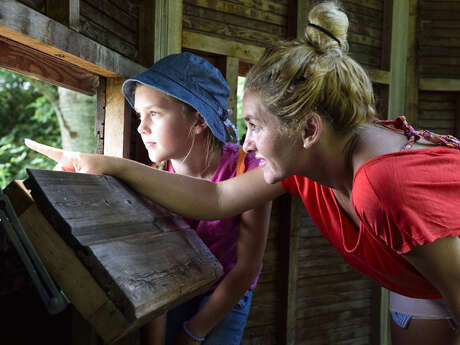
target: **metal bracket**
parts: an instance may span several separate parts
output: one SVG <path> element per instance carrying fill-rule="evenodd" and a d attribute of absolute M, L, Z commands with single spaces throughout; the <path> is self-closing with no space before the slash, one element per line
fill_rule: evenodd
<path fill-rule="evenodd" d="M 0 228 L 4 229 L 11 242 L 16 249 L 30 276 L 34 285 L 37 289 L 41 298 L 45 305 L 49 314 L 54 315 L 59 313 L 66 309 L 70 302 L 63 292 L 58 290 L 54 282 L 50 276 L 24 230 L 14 210 L 8 197 L 0 189 Z"/>

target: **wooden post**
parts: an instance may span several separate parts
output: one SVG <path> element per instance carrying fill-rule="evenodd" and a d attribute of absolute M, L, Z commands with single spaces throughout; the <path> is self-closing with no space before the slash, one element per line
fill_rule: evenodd
<path fill-rule="evenodd" d="M 105 76 L 100 78 L 100 83 L 99 87 L 97 91 L 97 109 L 95 125 L 94 134 L 97 139 L 97 145 L 95 153 L 102 154 L 104 153 L 104 129 L 105 121 L 106 99 L 106 80 Z"/>
<path fill-rule="evenodd" d="M 280 198 L 280 210 L 281 216 L 280 223 L 283 227 L 280 231 L 280 248 L 281 262 L 280 266 L 281 276 L 281 317 L 280 344 L 287 345 L 295 345 L 296 341 L 296 314 L 297 280 L 297 276 L 298 232 L 298 225 L 300 205 L 299 199 L 289 195 L 285 195 Z"/>
<path fill-rule="evenodd" d="M 419 77 L 417 59 L 416 43 L 417 29 L 418 0 L 410 0 L 409 15 L 408 36 L 407 78 L 407 86 L 406 95 L 407 93 L 406 107 L 407 117 L 409 122 L 416 126 L 418 119 L 418 108 L 419 86 Z"/>
<path fill-rule="evenodd" d="M 48 17 L 52 18 L 61 23 L 76 31 L 79 31 L 80 23 L 80 0 L 46 0 L 46 13 Z"/>
<path fill-rule="evenodd" d="M 131 116 L 131 112 L 128 108 L 121 90 L 122 83 L 126 79 L 119 77 L 121 78 L 107 78 L 106 93 L 104 137 L 104 154 L 114 156 L 128 158 L 130 154 L 130 138 Z"/>
<path fill-rule="evenodd" d="M 140 7 L 139 32 L 139 61 L 144 67 L 149 67 L 153 64 L 155 55 L 155 3 L 157 2 L 151 1 L 144 1 Z"/>
<path fill-rule="evenodd" d="M 298 40 L 299 39 L 303 39 L 304 37 L 304 33 L 308 20 L 308 13 L 310 10 L 312 6 L 312 1 L 310 0 L 298 0 L 297 3 L 297 27 L 296 31 Z"/>
<path fill-rule="evenodd" d="M 409 1 L 394 1 L 393 4 L 391 44 L 391 79 L 389 91 L 389 118 L 395 118 L 405 113 L 406 95 L 406 87 L 407 55 L 408 51 L 407 47 L 408 37 L 409 7 Z"/>
<path fill-rule="evenodd" d="M 393 14 L 393 0 L 384 0 L 383 17 L 383 25 L 382 29 L 384 33 L 382 39 L 382 53 L 381 62 L 380 66 L 382 70 L 390 71 L 391 57 L 391 48 L 392 38 L 391 34 L 392 30 Z"/>
<path fill-rule="evenodd" d="M 457 94 L 456 111 L 456 120 L 455 135 L 458 139 L 460 136 L 460 92 L 458 93 Z"/>
<path fill-rule="evenodd" d="M 170 54 L 176 53 L 180 53 L 182 49 L 182 12 L 183 4 L 182 0 L 168 1 L 170 0 L 155 0 L 155 47 L 154 58 L 155 62 L 164 57 Z"/>
<path fill-rule="evenodd" d="M 231 109 L 232 113 L 229 117 L 232 122 L 236 125 L 237 117 L 237 90 L 238 86 L 239 64 L 239 59 L 235 57 L 229 56 L 222 56 L 217 59 L 217 65 L 216 67 L 220 69 L 230 87 L 230 93 L 227 106 L 228 109 Z"/>

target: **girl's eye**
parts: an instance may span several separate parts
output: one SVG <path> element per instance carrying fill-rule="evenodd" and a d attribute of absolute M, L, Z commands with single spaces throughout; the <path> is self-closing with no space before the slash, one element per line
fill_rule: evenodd
<path fill-rule="evenodd" d="M 150 114 L 151 118 L 152 117 L 159 115 L 159 113 L 155 111 L 151 111 Z"/>

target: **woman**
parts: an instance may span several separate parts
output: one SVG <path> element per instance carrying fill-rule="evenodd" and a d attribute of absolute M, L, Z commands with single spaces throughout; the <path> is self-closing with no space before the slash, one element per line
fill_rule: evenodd
<path fill-rule="evenodd" d="M 399 294 L 426 300 L 442 298 L 450 311 L 453 321 L 460 321 L 460 223 L 456 217 L 460 203 L 460 150 L 447 146 L 460 147 L 455 138 L 417 133 L 401 118 L 392 123 L 375 122 L 375 107 L 371 82 L 362 68 L 346 54 L 348 21 L 346 14 L 332 1 L 317 5 L 311 10 L 304 40 L 279 43 L 269 48 L 248 74 L 243 102 L 244 117 L 248 128 L 243 149 L 260 159 L 260 167 L 238 177 L 217 184 L 160 172 L 152 172 L 145 168 L 127 169 L 137 164 L 123 159 L 65 152 L 30 142 L 30 147 L 55 159 L 67 169 L 109 174 L 117 176 L 148 197 L 180 214 L 199 219 L 213 219 L 224 218 L 261 204 L 287 191 L 300 196 L 315 223 L 348 263 L 368 277 Z M 402 335 L 395 333 L 394 344 L 417 344 L 419 319 L 413 319 Z M 424 334 L 435 332 L 438 343 L 460 344 L 460 336 L 446 333 L 435 325 L 423 327 Z M 411 308 L 398 313 L 411 317 Z M 399 327 L 406 325 L 394 314 Z M 144 189 L 142 181 L 149 181 L 149 189 Z M 427 335 L 420 343 L 427 344 L 430 339 Z"/>

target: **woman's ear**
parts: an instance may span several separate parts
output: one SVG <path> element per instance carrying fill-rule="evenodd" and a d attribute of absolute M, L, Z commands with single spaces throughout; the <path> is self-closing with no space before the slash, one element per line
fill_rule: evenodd
<path fill-rule="evenodd" d="M 195 134 L 200 134 L 204 132 L 208 126 L 202 115 L 198 112 L 196 112 L 196 121 L 194 125 L 194 129 L 193 129 Z"/>
<path fill-rule="evenodd" d="M 317 113 L 313 112 L 307 115 L 308 119 L 306 120 L 302 129 L 302 139 L 303 147 L 306 149 L 310 148 L 313 145 L 318 142 L 323 128 L 323 123 L 321 117 Z"/>

